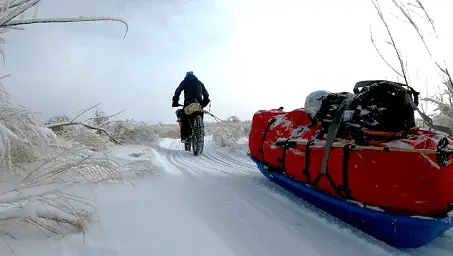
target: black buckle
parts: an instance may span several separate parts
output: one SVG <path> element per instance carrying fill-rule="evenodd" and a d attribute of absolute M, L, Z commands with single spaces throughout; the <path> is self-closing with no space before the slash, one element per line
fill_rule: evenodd
<path fill-rule="evenodd" d="M 447 165 L 447 161 L 449 161 L 450 156 L 453 155 L 453 150 L 450 150 L 447 148 L 449 144 L 448 139 L 445 137 L 443 137 L 439 142 L 437 146 L 436 157 L 437 162 L 438 164 L 441 168 L 445 168 Z"/>

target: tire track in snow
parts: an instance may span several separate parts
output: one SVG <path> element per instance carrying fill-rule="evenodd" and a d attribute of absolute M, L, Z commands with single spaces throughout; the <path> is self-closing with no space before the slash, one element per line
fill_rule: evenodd
<path fill-rule="evenodd" d="M 212 147 L 210 141 L 206 139 L 206 146 L 203 155 L 197 157 L 192 154 L 192 152 L 185 152 L 182 145 L 178 140 L 174 140 L 166 147 L 160 147 L 169 162 L 189 172 L 195 175 L 210 175 L 227 174 L 235 172 L 249 173 L 252 169 L 250 165 L 236 165 L 236 163 L 231 161 L 226 161 L 222 158 L 211 152 L 217 150 Z M 246 166 L 249 170 L 243 170 Z"/>
<path fill-rule="evenodd" d="M 185 175 L 194 176 L 209 176 L 223 174 L 227 174 L 232 171 L 226 171 L 217 161 L 211 162 L 206 159 L 210 159 L 203 155 L 201 156 L 195 156 L 190 152 L 184 151 L 184 147 L 178 140 L 174 140 L 169 144 L 167 148 L 161 146 L 160 150 L 165 156 L 168 162 L 180 170 L 181 174 Z"/>
<path fill-rule="evenodd" d="M 206 157 L 210 159 L 212 161 L 227 166 L 231 168 L 238 169 L 238 171 L 252 171 L 257 169 L 253 166 L 254 164 L 251 160 L 246 162 L 245 160 L 244 162 L 245 153 L 243 158 L 229 156 L 221 151 L 222 149 L 212 146 L 212 143 L 207 145 L 207 149 L 205 153 L 204 153 Z M 247 156 L 247 159 L 249 160 Z"/>
<path fill-rule="evenodd" d="M 169 147 L 161 147 L 163 146 L 158 147 L 157 151 L 163 155 L 170 165 L 174 166 L 174 168 L 180 171 L 178 172 L 193 179 L 193 176 L 198 175 L 200 175 L 198 171 L 185 164 L 187 161 L 183 159 L 191 155 L 186 154 L 189 153 L 179 149 L 181 148 L 180 143 L 180 142 L 176 140 L 172 140 L 168 146 Z"/>
<path fill-rule="evenodd" d="M 197 162 L 200 167 L 208 167 L 218 169 L 219 166 L 222 166 L 221 170 L 224 172 L 231 173 L 250 173 L 253 169 L 239 165 L 234 162 L 230 162 L 223 159 L 223 158 L 219 157 L 215 154 L 210 153 L 206 153 L 205 155 L 204 153 L 204 159 L 202 158 L 197 159 Z"/>
<path fill-rule="evenodd" d="M 217 146 L 210 140 L 206 140 L 205 149 L 202 156 L 196 158 L 193 163 L 204 170 L 209 169 L 213 171 L 217 170 L 226 173 L 238 173 L 238 172 L 246 174 L 254 173 L 258 173 L 254 164 L 248 157 L 244 154 L 242 158 L 235 158 L 223 157 L 226 155 L 221 153 L 221 149 Z M 219 168 L 220 165 L 223 168 Z"/>
<path fill-rule="evenodd" d="M 247 170 L 247 171 L 251 171 L 256 170 L 256 166 L 244 153 L 244 157 L 234 157 L 223 152 L 223 151 L 224 150 L 213 147 L 211 147 L 212 151 L 210 151 L 206 154 L 208 155 L 214 159 L 214 161 L 218 161 L 223 163 L 227 165 Z"/>
<path fill-rule="evenodd" d="M 244 250 L 254 255 L 289 255 L 290 251 L 306 252 L 312 250 L 313 255 L 327 255 L 331 249 L 325 249 L 321 246 L 313 249 L 310 244 L 325 240 L 325 233 L 331 238 L 334 247 L 345 247 L 342 252 L 346 255 L 362 255 L 363 248 L 380 251 L 376 255 L 388 255 L 388 251 L 381 249 L 372 238 L 360 234 L 356 239 L 347 239 L 351 232 L 345 232 L 340 229 L 341 225 L 332 225 L 331 216 L 320 217 L 316 208 L 307 205 L 278 186 L 269 181 L 255 168 L 245 162 L 248 158 L 244 154 L 243 165 L 247 170 L 234 164 L 242 160 L 237 157 L 229 157 L 218 148 L 207 141 L 205 155 L 198 157 L 193 156 L 190 152 L 181 151 L 167 152 L 169 161 L 182 168 L 184 172 L 190 172 L 191 180 L 195 186 L 190 188 L 187 200 L 192 209 L 209 222 L 233 248 L 240 243 L 244 243 L 240 255 L 244 254 Z M 256 236 L 260 237 L 266 241 L 267 245 L 249 248 L 247 244 L 256 244 Z M 281 241 L 273 241 L 274 234 L 280 234 L 288 239 Z M 264 226 L 273 226 L 265 231 L 261 231 L 261 223 L 272 223 Z M 281 253 L 284 247 L 289 247 L 285 253 Z M 361 251 L 356 249 L 357 244 L 361 245 Z M 209 204 L 209 211 L 202 210 Z M 301 238 L 306 242 L 299 244 Z M 252 228 L 243 228 L 251 224 Z M 294 243 L 288 245 L 290 240 Z M 223 223 L 218 223 L 220 218 Z"/>
<path fill-rule="evenodd" d="M 166 156 L 168 161 L 172 164 L 177 166 L 184 171 L 184 174 L 199 175 L 207 175 L 203 170 L 212 168 L 216 171 L 222 171 L 222 168 L 219 168 L 218 164 L 211 166 L 205 166 L 201 161 L 205 160 L 203 155 L 199 157 L 195 157 L 191 152 L 184 151 L 184 146 L 177 140 L 173 140 L 168 147 Z"/>
<path fill-rule="evenodd" d="M 425 255 L 429 254 L 444 255 L 451 255 L 453 247 L 448 236 L 439 238 L 431 245 L 418 249 L 402 251 L 389 246 L 337 220 L 328 214 L 309 204 L 268 180 L 258 171 L 254 163 L 245 155 L 232 151 L 230 155 L 229 149 L 221 148 L 207 140 L 203 156 L 196 157 L 190 152 L 185 151 L 177 139 L 159 150 L 168 162 L 190 179 L 192 185 L 188 185 L 186 202 L 191 209 L 198 214 L 240 255 L 292 255 L 296 254 L 307 255 L 364 255 L 364 251 L 369 255 Z"/>

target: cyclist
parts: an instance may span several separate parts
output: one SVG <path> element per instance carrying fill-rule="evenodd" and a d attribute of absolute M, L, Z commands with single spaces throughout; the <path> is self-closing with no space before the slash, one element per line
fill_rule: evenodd
<path fill-rule="evenodd" d="M 192 103 L 196 102 L 201 103 L 202 107 L 205 107 L 210 103 L 209 94 L 204 85 L 193 73 L 192 71 L 187 71 L 185 78 L 181 82 L 175 91 L 172 100 L 172 107 L 176 107 L 180 106 L 179 101 L 180 94 L 184 91 L 184 102 L 183 107 L 185 107 Z M 183 111 L 175 111 L 180 124 L 181 141 L 185 142 L 187 135 L 186 136 L 187 124 L 187 117 Z"/>

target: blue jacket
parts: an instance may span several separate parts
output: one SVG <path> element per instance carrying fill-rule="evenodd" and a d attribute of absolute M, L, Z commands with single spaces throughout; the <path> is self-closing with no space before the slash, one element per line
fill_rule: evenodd
<path fill-rule="evenodd" d="M 209 94 L 204 85 L 195 75 L 191 74 L 187 74 L 183 81 L 179 85 L 175 91 L 173 98 L 175 102 L 179 101 L 180 94 L 184 91 L 184 107 L 196 100 L 200 103 L 205 106 L 209 101 Z"/>

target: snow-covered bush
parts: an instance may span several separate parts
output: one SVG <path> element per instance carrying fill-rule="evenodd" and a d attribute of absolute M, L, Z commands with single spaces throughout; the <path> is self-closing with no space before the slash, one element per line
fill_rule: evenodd
<path fill-rule="evenodd" d="M 58 124 L 67 123 L 67 124 L 71 123 L 71 119 L 67 116 L 63 115 L 64 116 L 57 116 L 52 118 L 45 123 L 45 125 L 52 128 L 56 135 L 67 141 L 75 142 L 85 146 L 94 151 L 102 151 L 107 149 L 108 145 L 112 144 L 109 140 L 109 136 L 102 136 L 105 134 L 99 134 L 98 130 L 89 129 L 82 125 L 53 126 Z"/>
<path fill-rule="evenodd" d="M 111 134 L 111 136 L 123 144 L 133 144 L 150 146 L 154 146 L 157 144 L 159 137 L 156 130 L 160 128 L 145 122 L 136 121 L 132 119 L 128 119 L 124 121 L 111 122 L 105 125 L 101 126 L 102 127 Z"/>
<path fill-rule="evenodd" d="M 92 109 L 97 108 L 92 117 L 83 122 L 79 122 L 73 119 L 63 116 L 54 117 L 46 123 L 57 135 L 66 140 L 80 143 L 96 151 L 104 150 L 114 143 L 117 144 L 131 144 L 151 146 L 156 146 L 159 138 L 158 133 L 162 131 L 162 125 L 153 125 L 131 119 L 124 120 L 113 120 L 112 118 L 118 114 L 108 116 L 96 105 L 81 112 L 76 118 L 78 118 Z"/>
<path fill-rule="evenodd" d="M 157 133 L 160 138 L 168 138 L 179 139 L 180 137 L 180 129 L 178 125 L 174 125 L 170 126 L 166 126 L 168 127 L 160 126 L 160 129 L 158 129 Z"/>
<path fill-rule="evenodd" d="M 73 206 L 82 199 L 66 191 L 76 185 L 81 184 L 97 183 L 107 181 L 123 181 L 123 168 L 103 152 L 94 152 L 84 145 L 69 142 L 59 138 L 54 132 L 38 123 L 27 109 L 16 107 L 3 99 L 0 103 L 0 165 L 3 171 L 0 175 L 0 209 L 0 227 L 4 232 L 4 225 L 11 226 L 13 222 L 19 225 L 29 225 L 38 227 L 48 232 L 52 233 L 56 227 L 63 223 L 69 227 L 78 229 L 83 228 L 89 218 L 88 209 Z"/>
<path fill-rule="evenodd" d="M 240 139 L 244 138 L 248 138 L 251 122 L 241 122 L 238 117 L 233 116 L 227 120 L 229 121 L 224 121 L 217 123 L 216 128 L 212 131 L 213 140 L 216 144 L 222 147 L 236 147 Z"/>
<path fill-rule="evenodd" d="M 227 121 L 230 122 L 237 123 L 241 123 L 241 121 L 239 117 L 235 116 L 232 116 L 228 118 Z"/>
<path fill-rule="evenodd" d="M 17 238 L 21 228 L 34 228 L 27 229 L 27 233 L 34 230 L 50 235 L 62 232 L 66 229 L 79 231 L 83 229 L 90 219 L 91 213 L 94 208 L 70 189 L 77 185 L 111 181 L 120 182 L 125 181 L 124 177 L 128 175 L 130 170 L 127 166 L 121 166 L 116 162 L 105 152 L 95 152 L 83 144 L 69 141 L 57 136 L 49 127 L 64 134 L 67 125 L 59 125 L 55 122 L 67 122 L 68 118 L 63 116 L 50 120 L 51 124 L 44 126 L 37 122 L 31 112 L 24 108 L 15 106 L 9 102 L 5 91 L 0 90 L 0 166 L 2 171 L 0 175 L 0 227 L 2 235 Z M 73 22 L 107 20 L 114 20 L 122 22 L 127 25 L 123 20 L 109 18 L 85 18 L 81 17 L 64 19 L 24 19 L 26 11 L 38 4 L 42 0 L 0 0 L 0 33 L 6 33 L 11 28 L 26 24 L 53 22 Z M 4 42 L 0 37 L 0 43 Z M 3 54 L 1 47 L 0 53 Z"/>
<path fill-rule="evenodd" d="M 424 98 L 423 100 L 428 102 L 434 105 L 433 113 L 431 115 L 433 122 L 437 125 L 443 126 L 444 127 L 448 127 L 449 129 L 453 129 L 453 92 L 447 89 L 441 89 L 432 96 Z M 444 85 L 448 88 L 453 88 L 447 84 Z"/>

